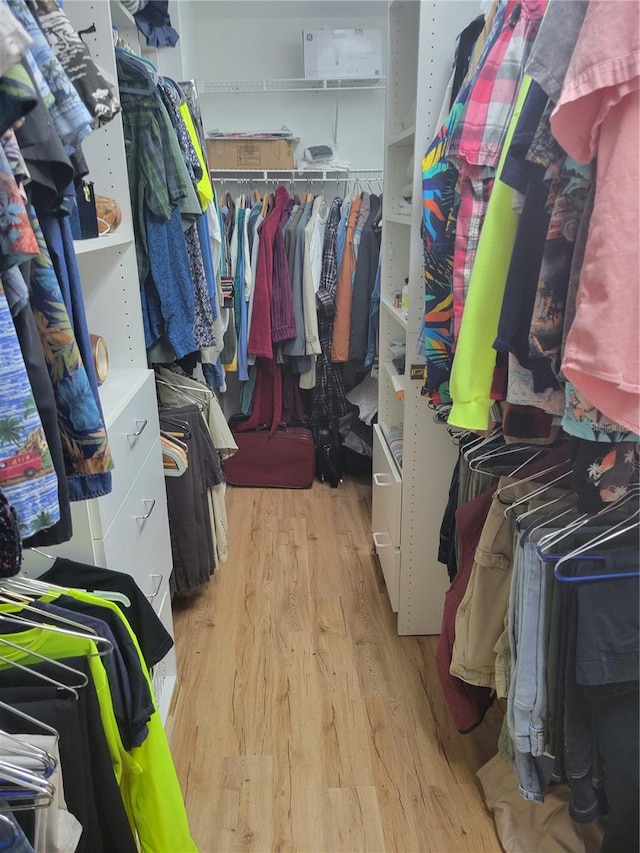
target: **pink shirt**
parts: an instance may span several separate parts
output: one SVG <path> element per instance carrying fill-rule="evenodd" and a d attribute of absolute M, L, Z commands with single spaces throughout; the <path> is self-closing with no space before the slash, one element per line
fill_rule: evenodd
<path fill-rule="evenodd" d="M 562 369 L 565 375 L 595 407 L 624 428 L 640 434 L 640 264 L 639 260 L 640 130 L 640 11 L 637 3 L 626 0 L 591 0 L 557 106 L 550 120 L 553 134 L 569 155 L 582 164 L 597 156 L 595 201 L 577 296 L 576 315 L 566 341 Z"/>

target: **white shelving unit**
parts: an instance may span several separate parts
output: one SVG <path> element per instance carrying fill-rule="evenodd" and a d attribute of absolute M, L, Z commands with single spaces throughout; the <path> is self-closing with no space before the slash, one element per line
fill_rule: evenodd
<path fill-rule="evenodd" d="M 89 329 L 106 340 L 110 358 L 110 374 L 99 390 L 114 463 L 112 493 L 101 498 L 72 504 L 73 539 L 47 552 L 132 574 L 168 630 L 173 635 L 169 582 L 172 561 L 154 379 L 147 367 L 122 120 L 120 115 L 93 133 L 82 145 L 97 193 L 115 199 L 123 212 L 119 229 L 102 237 L 74 242 L 80 270 Z M 65 10 L 76 30 L 87 30 L 84 39 L 94 58 L 112 80 L 117 80 L 113 41 L 112 10 L 120 23 L 135 27 L 132 16 L 118 3 L 107 0 L 65 0 Z M 172 649 L 151 674 L 163 722 L 168 714 L 176 682 L 176 654 Z M 25 554 L 24 571 L 33 576 L 41 574 L 50 563 L 34 551 Z"/>
<path fill-rule="evenodd" d="M 384 197 L 387 210 L 383 225 L 379 360 L 379 424 L 374 428 L 372 537 L 384 574 L 391 605 L 397 613 L 398 634 L 432 634 L 440 632 L 443 601 L 448 582 L 446 568 L 437 562 L 438 537 L 456 454 L 446 432 L 432 421 L 432 413 L 421 395 L 421 359 L 415 355 L 424 304 L 424 284 L 420 225 L 422 210 L 421 158 L 437 130 L 435 126 L 452 64 L 457 34 L 478 14 L 478 3 L 416 0 L 393 0 L 389 5 L 389 39 L 386 102 Z M 400 472 L 385 436 L 391 427 L 403 430 L 403 466 Z M 393 207 L 400 202 L 412 154 L 413 158 L 413 202 L 410 213 Z M 406 375 L 400 377 L 391 362 L 390 345 L 406 342 Z M 409 291 L 408 313 L 393 305 L 394 294 L 402 289 L 407 278 Z M 415 126 L 403 126 L 415 106 Z M 419 367 L 413 380 L 411 365 Z"/>
<path fill-rule="evenodd" d="M 102 235 L 98 237 L 74 241 L 74 246 L 76 255 L 80 255 L 118 246 L 122 246 L 134 242 L 134 237 L 133 233 L 127 230 L 119 230 L 113 233 Z"/>

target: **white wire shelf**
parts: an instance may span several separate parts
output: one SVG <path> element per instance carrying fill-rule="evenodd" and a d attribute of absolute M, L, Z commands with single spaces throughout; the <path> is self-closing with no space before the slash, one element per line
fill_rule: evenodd
<path fill-rule="evenodd" d="M 200 95 L 223 94 L 246 94 L 306 91 L 316 92 L 333 91 L 384 90 L 386 86 L 386 77 L 381 77 L 357 79 L 311 80 L 300 78 L 238 81 L 208 81 L 200 83 L 198 87 Z"/>
<path fill-rule="evenodd" d="M 240 169 L 212 169 L 210 173 L 213 180 L 229 177 L 248 178 L 260 178 L 265 181 L 273 178 L 284 177 L 297 181 L 322 181 L 333 180 L 339 182 L 352 179 L 363 181 L 381 181 L 383 174 L 383 169 L 356 170 L 346 167 L 331 169 Z"/>

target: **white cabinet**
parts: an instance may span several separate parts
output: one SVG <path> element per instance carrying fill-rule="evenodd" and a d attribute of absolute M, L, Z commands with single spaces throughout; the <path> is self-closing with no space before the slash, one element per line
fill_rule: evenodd
<path fill-rule="evenodd" d="M 414 380 L 410 367 L 422 363 L 416 352 L 424 304 L 424 284 L 420 227 L 422 208 L 421 160 L 433 137 L 453 59 L 456 36 L 480 11 L 477 2 L 394 0 L 389 5 L 389 36 L 385 133 L 384 214 L 381 253 L 381 292 L 379 354 L 379 424 L 374 435 L 373 476 L 373 545 L 381 563 L 392 608 L 398 613 L 398 634 L 435 634 L 440 630 L 443 601 L 448 582 L 446 568 L 437 562 L 439 531 L 456 454 L 446 432 L 432 421 L 432 412 L 421 394 L 421 370 Z M 399 470 L 384 436 L 392 426 L 401 430 L 403 438 L 403 466 Z M 392 346 L 406 343 L 406 373 L 401 377 L 392 363 Z M 408 278 L 408 311 L 394 306 L 394 295 L 401 291 Z M 412 181 L 412 206 L 402 204 L 402 189 Z"/>
<path fill-rule="evenodd" d="M 120 115 L 93 133 L 83 145 L 96 194 L 114 198 L 122 210 L 122 222 L 116 231 L 104 237 L 75 242 L 90 333 L 102 335 L 108 344 L 111 369 L 100 393 L 114 464 L 111 493 L 100 498 L 72 504 L 73 540 L 46 552 L 132 574 L 172 635 L 171 603 L 168 588 L 172 562 L 157 407 L 153 374 L 147 367 L 122 122 Z M 110 0 L 66 0 L 65 9 L 76 30 L 85 30 L 84 41 L 108 78 L 117 81 Z M 165 721 L 176 680 L 175 654 L 171 652 L 152 673 L 159 707 Z M 24 564 L 25 572 L 33 576 L 41 574 L 51 563 L 37 553 L 26 553 Z"/>

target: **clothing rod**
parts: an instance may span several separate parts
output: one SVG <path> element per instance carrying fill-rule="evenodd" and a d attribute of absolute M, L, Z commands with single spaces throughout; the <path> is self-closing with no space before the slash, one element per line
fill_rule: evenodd
<path fill-rule="evenodd" d="M 381 182 L 381 177 L 363 177 L 336 177 L 318 178 L 306 179 L 304 183 L 344 183 L 367 182 Z M 273 182 L 272 178 L 258 178 L 252 179 L 238 178 L 235 182 L 233 178 L 214 178 L 214 181 L 223 183 L 227 182 L 231 183 L 250 180 L 252 182 Z"/>
<path fill-rule="evenodd" d="M 288 175 L 303 179 L 308 175 L 313 174 L 344 176 L 345 175 L 360 176 L 374 174 L 379 175 L 383 175 L 383 169 L 377 169 L 355 170 L 344 168 L 346 169 L 310 169 L 306 170 L 296 169 L 257 169 L 253 170 L 231 169 L 211 169 L 210 173 L 212 177 L 219 175 L 237 175 L 250 177 L 256 175 Z"/>

